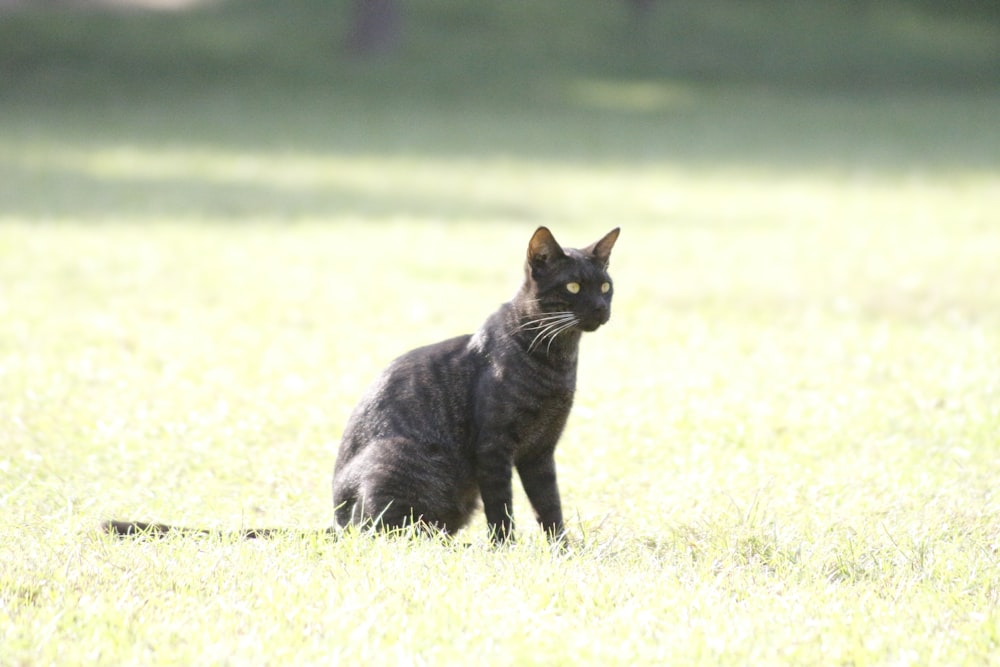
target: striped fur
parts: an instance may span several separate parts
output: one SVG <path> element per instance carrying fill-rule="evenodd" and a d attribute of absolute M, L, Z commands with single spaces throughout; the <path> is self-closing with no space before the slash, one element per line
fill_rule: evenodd
<path fill-rule="evenodd" d="M 561 248 L 547 228 L 540 226 L 529 242 L 524 281 L 514 298 L 491 315 L 477 332 L 410 351 L 389 364 L 358 403 L 344 431 L 332 481 L 337 525 L 360 524 L 392 529 L 414 524 L 452 533 L 466 525 L 482 501 L 492 539 L 502 541 L 512 536 L 512 477 L 516 469 L 541 527 L 553 538 L 563 535 L 564 527 L 553 453 L 569 415 L 575 390 L 579 341 L 583 332 L 593 331 L 608 321 L 613 290 L 606 267 L 619 232 L 618 228 L 584 250 Z"/>

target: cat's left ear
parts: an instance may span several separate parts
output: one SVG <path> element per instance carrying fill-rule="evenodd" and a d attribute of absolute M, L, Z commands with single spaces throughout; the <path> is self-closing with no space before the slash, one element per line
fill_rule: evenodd
<path fill-rule="evenodd" d="M 605 269 L 608 266 L 611 252 L 618 238 L 620 232 L 620 228 L 615 228 L 608 233 L 601 239 L 584 250 Z"/>
<path fill-rule="evenodd" d="M 540 226 L 533 235 L 529 243 L 527 258 L 530 265 L 534 268 L 538 268 L 543 266 L 551 260 L 564 257 L 565 253 L 548 228 Z"/>

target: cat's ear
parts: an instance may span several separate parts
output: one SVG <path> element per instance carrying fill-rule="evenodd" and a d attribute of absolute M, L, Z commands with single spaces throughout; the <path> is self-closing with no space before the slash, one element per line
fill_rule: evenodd
<path fill-rule="evenodd" d="M 563 250 L 547 227 L 541 226 L 535 232 L 530 240 L 527 255 L 528 262 L 531 266 L 536 268 L 542 266 L 551 260 L 566 256 Z"/>
<path fill-rule="evenodd" d="M 585 249 L 588 254 L 605 268 L 608 266 L 611 252 L 618 238 L 620 232 L 620 228 L 615 228 L 608 233 L 601 239 L 592 245 Z"/>

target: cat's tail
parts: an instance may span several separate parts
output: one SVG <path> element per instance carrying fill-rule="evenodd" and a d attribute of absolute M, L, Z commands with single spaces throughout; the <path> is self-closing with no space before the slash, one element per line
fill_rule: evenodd
<path fill-rule="evenodd" d="M 233 531 L 227 531 L 175 526 L 166 524 L 135 521 L 107 520 L 100 524 L 100 531 L 120 537 L 165 537 L 172 534 L 187 535 L 200 535 L 233 537 L 241 539 L 261 539 L 279 536 L 307 536 L 330 535 L 334 533 L 334 529 L 308 531 L 282 528 L 252 528 Z"/>

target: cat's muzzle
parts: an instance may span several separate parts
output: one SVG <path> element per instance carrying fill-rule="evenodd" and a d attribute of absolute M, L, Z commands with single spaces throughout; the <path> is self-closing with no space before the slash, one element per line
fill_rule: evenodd
<path fill-rule="evenodd" d="M 585 332 L 592 332 L 608 322 L 611 313 L 607 309 L 603 309 L 580 319 L 577 328 Z"/>

